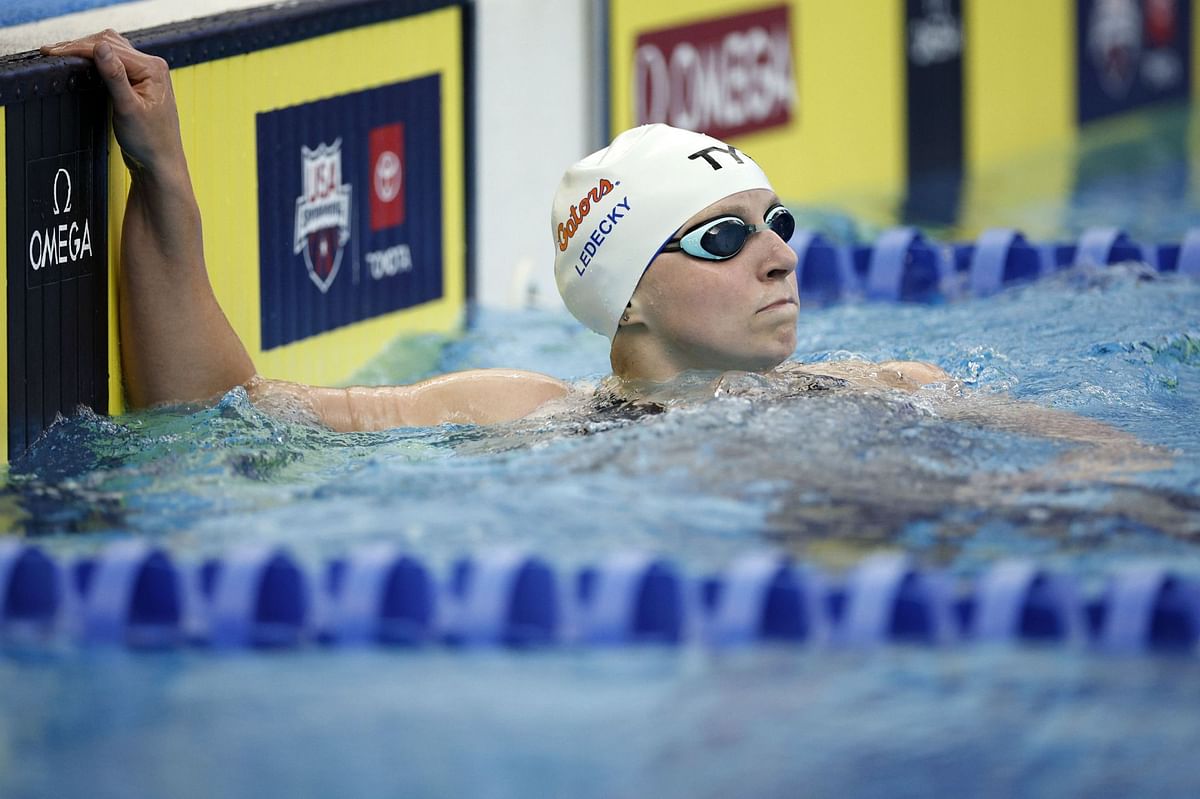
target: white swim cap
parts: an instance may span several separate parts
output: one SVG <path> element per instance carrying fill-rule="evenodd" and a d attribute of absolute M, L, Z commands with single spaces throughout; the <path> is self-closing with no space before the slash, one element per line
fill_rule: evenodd
<path fill-rule="evenodd" d="M 550 225 L 555 243 L 555 272 L 558 289 L 571 313 L 589 328 L 611 339 L 645 269 L 663 245 L 687 219 L 705 207 L 732 194 L 749 189 L 772 189 L 762 169 L 742 152 L 707 135 L 653 123 L 623 132 L 607 146 L 576 163 L 565 172 L 554 198 Z"/>

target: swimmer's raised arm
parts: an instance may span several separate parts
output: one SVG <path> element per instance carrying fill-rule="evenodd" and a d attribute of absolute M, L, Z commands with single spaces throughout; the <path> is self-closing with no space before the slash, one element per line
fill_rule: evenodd
<path fill-rule="evenodd" d="M 46 55 L 92 58 L 111 98 L 113 129 L 132 178 L 124 216 L 119 277 L 119 310 L 122 362 L 129 403 L 133 407 L 210 398 L 248 381 L 256 374 L 250 357 L 217 302 L 205 268 L 200 213 L 192 187 L 182 143 L 177 112 L 167 64 L 162 59 L 137 51 L 126 38 L 111 30 L 42 49 Z"/>
<path fill-rule="evenodd" d="M 258 377 L 250 356 L 221 309 L 211 287 L 205 263 L 200 212 L 190 180 L 168 66 L 162 59 L 140 52 L 124 37 L 110 29 L 78 40 L 41 48 L 44 55 L 92 58 L 112 98 L 114 133 L 132 177 L 123 225 L 119 279 L 119 309 L 122 362 L 130 406 L 209 400 L 243 384 L 257 401 L 276 405 L 299 402 L 322 423 L 338 430 L 360 430 L 446 422 L 491 423 L 515 419 L 568 392 L 564 383 L 544 375 L 514 370 L 481 370 L 450 374 L 412 386 L 339 389 L 313 387 Z"/>

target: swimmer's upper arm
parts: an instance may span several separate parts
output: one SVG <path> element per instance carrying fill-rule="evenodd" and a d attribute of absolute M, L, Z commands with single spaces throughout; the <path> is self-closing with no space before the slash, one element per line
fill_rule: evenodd
<path fill-rule="evenodd" d="M 277 405 L 281 399 L 301 402 L 326 426 L 341 432 L 378 430 L 407 426 L 429 426 L 444 423 L 491 424 L 521 419 L 548 402 L 566 396 L 567 384 L 546 375 L 520 370 L 498 369 L 479 369 L 447 374 L 411 385 L 376 387 L 325 388 L 274 381 L 261 381 L 252 392 L 254 399 Z"/>

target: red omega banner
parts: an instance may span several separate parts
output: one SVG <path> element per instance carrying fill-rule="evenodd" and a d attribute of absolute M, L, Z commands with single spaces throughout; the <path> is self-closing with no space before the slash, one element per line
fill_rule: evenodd
<path fill-rule="evenodd" d="M 701 131 L 721 139 L 789 124 L 798 101 L 793 76 L 792 39 L 788 6 L 780 6 L 641 33 L 636 38 L 634 81 L 635 124 L 665 122 L 683 128 Z"/>

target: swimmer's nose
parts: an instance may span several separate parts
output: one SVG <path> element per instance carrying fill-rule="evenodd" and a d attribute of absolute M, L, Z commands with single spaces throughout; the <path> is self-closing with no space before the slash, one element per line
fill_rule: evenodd
<path fill-rule="evenodd" d="M 766 230 L 754 236 L 760 252 L 759 269 L 759 278 L 765 280 L 780 280 L 786 278 L 797 269 L 798 261 L 795 251 L 777 234 L 771 230 Z"/>

